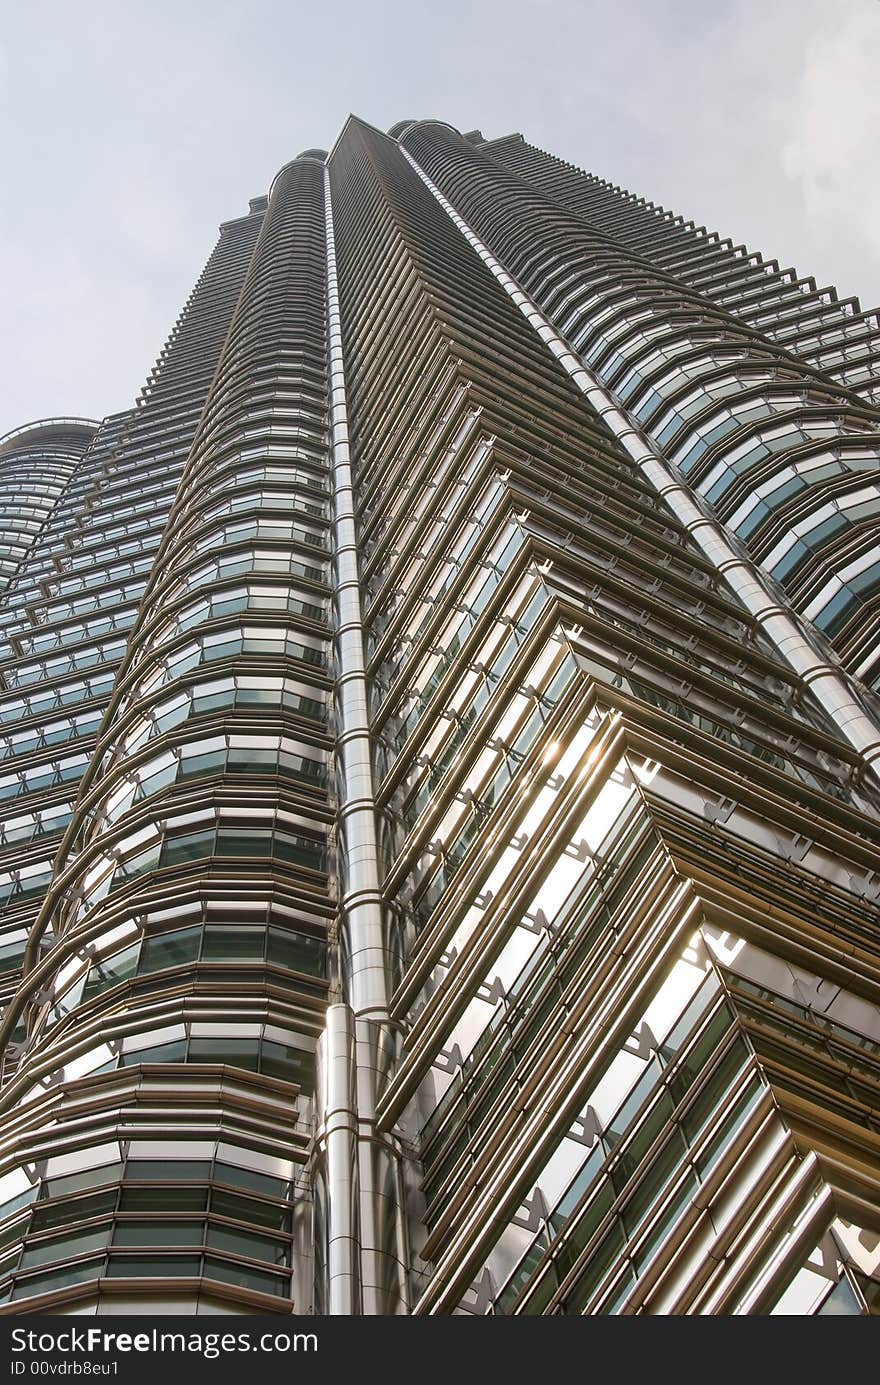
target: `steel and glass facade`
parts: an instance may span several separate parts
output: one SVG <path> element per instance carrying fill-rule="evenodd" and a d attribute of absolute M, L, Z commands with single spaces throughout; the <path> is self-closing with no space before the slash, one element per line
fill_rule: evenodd
<path fill-rule="evenodd" d="M 876 315 L 510 136 L 493 142 L 436 121 L 403 122 L 387 133 L 350 117 L 332 150 L 303 152 L 220 238 L 134 410 L 105 420 L 47 419 L 2 438 L 0 769 L 3 995 L 0 1107 L 0 1313 L 867 1314 L 880 1305 L 880 329 Z"/>

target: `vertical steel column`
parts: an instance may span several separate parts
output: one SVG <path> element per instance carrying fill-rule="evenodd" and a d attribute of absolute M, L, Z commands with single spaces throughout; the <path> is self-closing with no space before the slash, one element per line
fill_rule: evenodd
<path fill-rule="evenodd" d="M 317 1084 L 320 1131 L 325 1150 L 327 1202 L 326 1253 L 326 1306 L 329 1314 L 349 1316 L 360 1312 L 360 1247 L 358 1227 L 356 1160 L 357 1150 L 357 1121 L 354 1085 L 355 1067 L 353 1016 L 347 1003 L 328 1006 L 325 1030 L 318 1044 Z"/>
<path fill-rule="evenodd" d="M 389 1062 L 390 1036 L 388 1025 L 389 990 L 379 869 L 360 588 L 346 400 L 336 254 L 329 172 L 325 170 L 325 205 L 334 554 L 336 743 L 341 876 L 341 955 L 344 996 L 352 1014 L 356 1128 L 357 1214 L 361 1277 L 360 1306 L 343 1307 L 346 1273 L 341 1263 L 331 1272 L 332 1313 L 386 1314 L 406 1298 L 405 1267 L 399 1255 L 401 1210 L 397 1190 L 400 1185 L 394 1151 L 375 1129 L 377 1095 Z M 329 1243 L 342 1258 L 341 1234 L 333 1227 L 337 1204 L 348 1196 L 345 1185 L 328 1180 Z M 383 1248 L 383 1231 L 393 1224 L 398 1255 L 390 1256 Z M 341 1151 L 330 1156 L 328 1135 L 328 1171 L 345 1167 Z M 341 1124 L 333 1137 L 344 1138 Z"/>

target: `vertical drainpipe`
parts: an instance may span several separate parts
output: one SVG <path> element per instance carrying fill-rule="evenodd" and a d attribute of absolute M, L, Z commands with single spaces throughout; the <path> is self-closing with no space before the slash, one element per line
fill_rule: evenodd
<path fill-rule="evenodd" d="M 589 403 L 711 563 L 771 641 L 779 655 L 803 681 L 859 756 L 876 783 L 880 778 L 880 729 L 869 715 L 843 669 L 828 662 L 802 626 L 776 598 L 759 568 L 735 548 L 723 526 L 704 512 L 642 429 L 571 347 L 453 207 L 402 144 L 398 141 L 402 154 Z"/>
<path fill-rule="evenodd" d="M 407 1302 L 399 1171 L 394 1150 L 375 1130 L 376 1101 L 390 1059 L 389 990 L 378 857 L 361 600 L 349 442 L 330 172 L 325 165 L 325 207 L 334 555 L 336 750 L 341 867 L 340 932 L 344 1004 L 330 1007 L 325 1042 L 329 1076 L 347 1044 L 350 1078 L 347 1090 L 340 1067 L 331 1088 L 337 1102 L 348 1092 L 349 1110 L 338 1105 L 327 1133 L 330 1313 L 388 1314 L 390 1289 L 396 1304 Z M 383 1252 L 384 1230 L 393 1224 L 396 1255 Z M 353 1199 L 347 1180 L 350 1170 L 355 1180 Z"/>

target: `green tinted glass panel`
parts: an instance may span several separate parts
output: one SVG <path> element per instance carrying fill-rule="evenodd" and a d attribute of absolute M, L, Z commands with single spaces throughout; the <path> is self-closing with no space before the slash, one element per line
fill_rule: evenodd
<path fill-rule="evenodd" d="M 290 1250 L 287 1242 L 266 1237 L 226 1225 L 210 1224 L 207 1231 L 207 1245 L 218 1250 L 226 1250 L 247 1257 L 263 1260 L 275 1265 L 284 1266 L 289 1264 Z"/>
<path fill-rule="evenodd" d="M 289 1292 L 289 1277 L 259 1270 L 255 1267 L 238 1264 L 215 1257 L 208 1256 L 205 1260 L 205 1273 L 207 1277 L 276 1296 L 286 1296 Z"/>
<path fill-rule="evenodd" d="M 143 942 L 138 970 L 141 973 L 147 973 L 192 962 L 198 957 L 202 933 L 201 927 L 193 927 L 146 937 Z"/>
<path fill-rule="evenodd" d="M 243 1068 L 253 1071 L 258 1071 L 258 1043 L 256 1039 L 208 1038 L 196 1037 L 190 1040 L 189 1057 L 192 1062 L 220 1063 Z"/>
<path fill-rule="evenodd" d="M 160 1181 L 206 1181 L 210 1178 L 211 1166 L 210 1161 L 200 1160 L 158 1160 L 129 1160 L 125 1174 L 126 1180 L 147 1181 L 155 1182 Z"/>
<path fill-rule="evenodd" d="M 261 929 L 207 926 L 205 930 L 202 954 L 202 960 L 262 960 L 265 943 L 265 930 Z"/>
<path fill-rule="evenodd" d="M 285 1208 L 220 1189 L 214 1189 L 211 1198 L 211 1211 L 219 1215 L 243 1222 L 264 1226 L 277 1231 L 286 1232 L 290 1231 L 290 1213 Z"/>
<path fill-rule="evenodd" d="M 262 1048 L 260 1070 L 267 1075 L 277 1077 L 289 1082 L 297 1083 L 305 1093 L 311 1093 L 313 1086 L 313 1075 L 314 1059 L 313 1055 L 293 1047 L 264 1041 Z"/>
<path fill-rule="evenodd" d="M 320 977 L 326 976 L 326 946 L 322 940 L 305 935 L 271 927 L 268 932 L 268 960 L 273 964 Z"/>
<path fill-rule="evenodd" d="M 122 1176 L 122 1163 L 114 1163 L 91 1169 L 87 1169 L 77 1173 L 49 1180 L 45 1186 L 48 1195 L 54 1197 L 116 1181 Z"/>
<path fill-rule="evenodd" d="M 203 1238 L 204 1223 L 200 1221 L 175 1223 L 159 1217 L 155 1217 L 145 1221 L 119 1221 L 115 1226 L 113 1240 L 114 1245 L 129 1246 L 184 1246 L 201 1245 Z"/>
<path fill-rule="evenodd" d="M 157 1213 L 205 1211 L 207 1207 L 208 1197 L 208 1188 L 181 1186 L 163 1186 L 156 1188 L 127 1187 L 123 1189 L 120 1201 L 120 1211 L 125 1212 L 153 1212 Z"/>
<path fill-rule="evenodd" d="M 114 1210 L 117 1194 L 115 1190 L 87 1197 L 41 1204 L 34 1209 L 31 1219 L 30 1232 L 42 1231 L 55 1226 L 81 1222 L 90 1218 L 110 1213 Z"/>
<path fill-rule="evenodd" d="M 107 1269 L 108 1277 L 114 1278 L 141 1277 L 198 1277 L 201 1271 L 201 1260 L 199 1256 L 140 1256 L 118 1255 L 110 1258 Z"/>
<path fill-rule="evenodd" d="M 290 1186 L 288 1182 L 251 1169 L 242 1168 L 222 1162 L 217 1162 L 214 1173 L 215 1180 L 235 1187 L 251 1189 L 278 1198 L 285 1198 L 289 1196 Z"/>
<path fill-rule="evenodd" d="M 35 1245 L 28 1245 L 23 1254 L 21 1262 L 22 1269 L 47 1263 L 62 1260 L 102 1248 L 107 1245 L 111 1228 L 109 1224 L 82 1232 L 59 1237 L 53 1237 L 48 1241 Z"/>
<path fill-rule="evenodd" d="M 68 1266 L 61 1270 L 48 1272 L 17 1281 L 11 1297 L 15 1300 L 47 1292 L 98 1277 L 102 1273 L 104 1261 L 102 1257 L 85 1262 Z"/>

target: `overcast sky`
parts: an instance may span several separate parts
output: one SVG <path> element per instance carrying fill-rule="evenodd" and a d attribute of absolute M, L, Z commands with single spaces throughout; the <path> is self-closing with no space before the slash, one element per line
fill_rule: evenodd
<path fill-rule="evenodd" d="M 491 137 L 517 130 L 551 151 L 860 298 L 864 308 L 880 304 L 880 98 L 880 0 L 433 0 L 149 0 L 0 0 L 0 159 L 2 163 L 0 433 L 34 418 L 71 413 L 98 417 L 130 406 L 215 240 L 217 223 L 246 211 L 248 198 L 266 190 L 277 168 L 307 146 L 330 147 L 349 110 L 384 128 L 401 119 L 435 117 Z"/>

